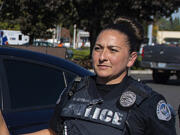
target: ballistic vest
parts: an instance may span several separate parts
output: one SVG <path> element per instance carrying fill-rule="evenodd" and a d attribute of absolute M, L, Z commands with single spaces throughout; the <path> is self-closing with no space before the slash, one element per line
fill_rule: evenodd
<path fill-rule="evenodd" d="M 114 98 L 110 100 L 105 101 L 99 96 L 90 94 L 90 91 L 94 91 L 96 89 L 96 85 L 94 80 L 90 77 L 86 77 L 77 85 L 75 91 L 71 89 L 67 90 L 67 95 L 70 95 L 67 100 L 64 100 L 63 106 L 61 110 L 60 116 L 68 123 L 67 121 L 71 122 L 76 125 L 79 129 L 81 131 L 79 131 L 82 135 L 87 134 L 91 134 L 87 131 L 89 127 L 90 128 L 89 132 L 90 132 L 94 135 L 97 133 L 98 134 L 102 134 L 104 135 L 109 134 L 114 135 L 112 134 L 124 135 L 126 131 L 130 132 L 130 128 L 132 127 L 128 127 L 128 116 L 131 111 L 134 107 L 136 107 L 142 103 L 148 96 L 151 90 L 147 90 L 134 80 L 130 78 L 129 79 L 127 85 L 127 86 L 123 91 L 119 92 L 117 98 Z M 132 99 L 127 96 L 131 96 L 133 101 L 135 102 L 127 101 Z M 131 93 L 133 93 L 135 97 L 132 97 Z M 112 130 L 107 133 L 108 131 L 107 129 Z M 84 126 L 79 126 L 79 125 L 83 125 Z M 97 128 L 93 129 L 93 127 Z M 93 130 L 97 130 L 95 131 L 91 131 Z M 82 127 L 85 126 L 85 128 Z M 129 105 L 127 104 L 130 103 Z"/>

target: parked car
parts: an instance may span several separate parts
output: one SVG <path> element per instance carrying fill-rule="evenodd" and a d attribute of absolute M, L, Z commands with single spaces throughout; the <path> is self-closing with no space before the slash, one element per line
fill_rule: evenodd
<path fill-rule="evenodd" d="M 165 83 L 169 80 L 170 76 L 176 75 L 178 80 L 180 77 L 180 47 L 173 45 L 157 44 L 153 46 L 144 46 L 143 49 L 142 54 L 142 58 L 141 65 L 143 68 L 152 69 L 153 73 L 152 72 L 153 81 L 157 83 Z"/>
<path fill-rule="evenodd" d="M 55 45 L 52 43 L 44 41 L 34 41 L 32 45 L 34 46 L 38 46 L 51 47 L 58 46 L 56 45 Z M 24 43 L 26 44 L 22 44 L 25 45 L 29 45 L 29 43 Z"/>
<path fill-rule="evenodd" d="M 36 52 L 20 49 L 14 48 L 0 47 L 0 107 L 2 111 L 5 120 L 7 124 L 8 128 L 13 135 L 26 133 L 33 132 L 38 130 L 43 129 L 48 127 L 48 122 L 52 115 L 55 104 L 60 94 L 65 87 L 77 76 L 87 76 L 94 75 L 93 73 L 80 66 L 73 63 L 67 60 L 57 57 Z"/>
<path fill-rule="evenodd" d="M 49 42 L 43 41 L 34 41 L 32 45 L 32 46 L 41 47 L 45 47 L 52 48 L 50 47 L 56 48 L 56 47 L 60 48 L 58 47 L 65 48 L 66 48 L 66 52 L 65 57 L 67 59 L 69 59 L 73 57 L 73 51 L 71 49 L 67 48 L 64 46 L 59 46 L 59 44 L 55 43 L 54 44 Z M 29 43 L 26 43 L 22 45 L 24 46 L 22 47 L 30 45 Z"/>
<path fill-rule="evenodd" d="M 39 46 L 52 47 L 54 46 L 54 44 L 49 42 L 43 41 L 34 41 L 33 44 L 35 46 Z"/>

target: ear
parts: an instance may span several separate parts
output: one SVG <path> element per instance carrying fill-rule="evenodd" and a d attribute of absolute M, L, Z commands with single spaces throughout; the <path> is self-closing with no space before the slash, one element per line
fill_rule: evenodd
<path fill-rule="evenodd" d="M 130 55 L 129 60 L 127 66 L 128 68 L 132 67 L 135 62 L 137 58 L 137 52 L 132 52 Z"/>

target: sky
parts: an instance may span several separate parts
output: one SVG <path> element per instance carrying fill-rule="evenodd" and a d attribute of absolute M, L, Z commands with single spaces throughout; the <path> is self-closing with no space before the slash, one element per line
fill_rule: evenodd
<path fill-rule="evenodd" d="M 176 16 L 176 18 L 180 18 L 180 8 L 179 8 L 177 13 L 173 13 L 172 16 L 173 20 Z"/>

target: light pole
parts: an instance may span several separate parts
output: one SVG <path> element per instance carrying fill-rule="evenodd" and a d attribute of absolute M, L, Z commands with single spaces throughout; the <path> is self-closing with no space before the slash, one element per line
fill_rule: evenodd
<path fill-rule="evenodd" d="M 77 28 L 76 24 L 74 24 L 74 28 L 73 39 L 73 49 L 76 49 L 76 26 Z"/>
<path fill-rule="evenodd" d="M 151 22 L 148 26 L 148 34 L 147 32 L 148 36 L 148 40 L 149 38 L 148 45 L 152 45 L 152 39 L 153 25 L 153 21 Z M 152 21 L 153 19 L 153 16 L 151 16 Z"/>

